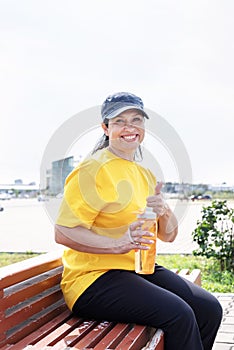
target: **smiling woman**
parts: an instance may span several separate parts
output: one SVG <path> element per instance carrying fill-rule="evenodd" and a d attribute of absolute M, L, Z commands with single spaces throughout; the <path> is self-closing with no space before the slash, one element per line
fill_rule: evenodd
<path fill-rule="evenodd" d="M 150 117 L 145 113 L 142 99 L 130 93 L 122 92 L 108 96 L 101 109 L 103 135 L 91 154 L 72 171 L 66 180 L 63 198 L 55 227 L 55 241 L 67 247 L 63 255 L 64 268 L 61 286 L 67 304 L 72 311 L 80 316 L 127 323 L 136 323 L 164 329 L 165 337 L 165 350 L 182 349 L 198 350 L 202 349 L 211 350 L 221 318 L 221 308 L 216 299 L 207 292 L 161 266 L 155 264 L 157 238 L 170 243 L 177 237 L 177 219 L 165 201 L 161 192 L 162 184 L 157 182 L 153 173 L 135 161 L 137 152 L 141 155 L 140 148 L 145 136 L 145 121 Z M 151 266 L 145 275 L 135 269 L 135 250 L 144 253 L 144 262 Z M 149 229 L 138 216 L 146 207 L 150 207 L 155 224 Z"/>

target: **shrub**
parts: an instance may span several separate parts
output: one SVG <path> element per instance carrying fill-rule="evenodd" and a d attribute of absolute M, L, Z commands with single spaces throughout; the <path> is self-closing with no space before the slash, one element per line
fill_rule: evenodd
<path fill-rule="evenodd" d="M 214 258 L 218 260 L 220 265 L 220 270 L 234 271 L 234 209 L 228 207 L 226 199 L 225 201 L 218 200 L 214 200 L 210 205 L 202 208 L 202 219 L 197 221 L 197 225 L 196 229 L 192 232 L 193 240 L 198 244 L 199 248 L 193 251 L 193 255 L 199 255 L 204 256 L 208 258 Z"/>

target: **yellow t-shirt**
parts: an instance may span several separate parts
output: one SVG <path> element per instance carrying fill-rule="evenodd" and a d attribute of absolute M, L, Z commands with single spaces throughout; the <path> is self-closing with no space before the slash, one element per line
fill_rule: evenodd
<path fill-rule="evenodd" d="M 146 197 L 153 194 L 156 183 L 156 179 L 152 173 L 138 164 L 118 157 L 113 154 L 106 149 L 97 152 L 85 160 L 67 177 L 64 190 L 64 196 L 56 223 L 60 225 L 69 227 L 82 226 L 89 229 L 98 234 L 114 238 L 120 238 L 126 231 L 131 222 L 135 221 L 137 213 L 146 206 Z M 111 269 L 117 269 L 134 270 L 134 251 L 124 254 L 93 254 L 80 252 L 69 248 L 64 251 L 63 258 L 64 270 L 61 285 L 67 305 L 71 309 L 79 296 L 101 275 Z"/>

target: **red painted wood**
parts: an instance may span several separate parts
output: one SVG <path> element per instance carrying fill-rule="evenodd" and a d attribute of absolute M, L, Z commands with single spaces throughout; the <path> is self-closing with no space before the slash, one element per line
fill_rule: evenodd
<path fill-rule="evenodd" d="M 54 252 L 52 253 L 44 254 L 10 265 L 0 268 L 0 290 L 15 284 L 19 282 L 25 281 L 27 279 L 45 272 L 62 265 L 61 258 L 61 252 Z"/>
<path fill-rule="evenodd" d="M 111 322 L 98 322 L 93 325 L 89 325 L 87 321 L 86 321 L 82 323 L 82 324 L 67 335 L 59 342 L 54 345 L 53 346 L 53 350 L 58 350 L 63 349 L 69 347 L 73 348 L 74 346 L 85 338 L 85 336 L 87 341 L 87 339 L 86 335 L 89 334 L 91 341 L 92 342 L 88 341 L 89 345 L 93 342 L 92 348 L 96 342 L 104 337 L 107 332 L 114 326 Z"/>
<path fill-rule="evenodd" d="M 58 271 L 54 271 L 53 274 L 44 277 L 44 279 L 34 283 L 35 284 L 30 284 L 30 282 L 29 282 L 23 286 L 19 286 L 2 298 L 0 305 L 0 310 L 5 310 L 8 308 L 18 304 L 46 290 L 47 290 L 52 287 L 59 284 L 61 280 L 61 269 Z"/>
<path fill-rule="evenodd" d="M 18 310 L 5 318 L 4 323 L 1 319 L 0 322 L 0 328 L 2 332 L 4 332 L 9 329 L 19 324 L 24 321 L 26 321 L 32 316 L 39 312 L 45 308 L 60 300 L 61 300 L 61 292 L 62 291 L 58 290 L 40 298 L 34 302 L 33 302 L 28 305 L 22 307 Z"/>
<path fill-rule="evenodd" d="M 27 326 L 21 329 L 19 329 L 7 339 L 8 344 L 18 344 L 16 345 L 12 345 L 14 350 L 21 350 L 29 344 L 31 344 L 39 340 L 45 336 L 58 327 L 62 323 L 66 321 L 66 319 L 71 317 L 71 313 L 64 304 L 62 306 L 47 313 L 39 319 L 32 322 Z M 0 349 L 2 349 L 1 346 L 0 344 Z"/>
<path fill-rule="evenodd" d="M 129 332 L 123 339 L 115 349 L 118 350 L 126 349 L 127 350 L 138 350 L 145 346 L 150 337 L 150 332 L 148 327 L 138 325 L 134 325 L 134 326 Z"/>
<path fill-rule="evenodd" d="M 49 346 L 52 347 L 58 342 L 62 339 L 74 329 L 80 326 L 81 322 L 82 324 L 82 319 L 78 318 L 75 318 L 71 317 L 66 321 L 59 325 L 44 337 L 38 341 L 32 341 L 31 344 L 34 345 L 35 349 L 44 349 L 45 346 Z"/>
<path fill-rule="evenodd" d="M 146 327 L 138 325 L 124 324 L 115 324 L 111 322 L 85 321 L 80 318 L 74 317 L 67 308 L 63 299 L 62 293 L 59 287 L 62 269 L 62 264 L 59 252 L 51 254 L 50 253 L 15 264 L 0 269 L 0 327 L 1 331 L 0 336 L 0 349 L 17 350 L 21 350 L 28 347 L 31 349 L 50 349 L 59 350 L 68 347 L 72 349 L 102 350 L 106 349 L 125 350 L 140 350 L 152 337 L 150 327 Z M 200 286 L 201 280 L 200 270 L 193 270 L 191 273 L 186 269 L 181 271 L 175 270 L 175 272 Z M 159 333 L 159 338 L 155 338 L 157 343 L 154 349 L 159 350 L 164 350 L 164 341 L 163 332 Z"/>
<path fill-rule="evenodd" d="M 127 324 L 119 323 L 115 325 L 114 326 L 103 338 L 94 348 L 96 350 L 111 349 L 115 349 L 115 348 L 127 333 L 128 333 L 132 326 Z"/>

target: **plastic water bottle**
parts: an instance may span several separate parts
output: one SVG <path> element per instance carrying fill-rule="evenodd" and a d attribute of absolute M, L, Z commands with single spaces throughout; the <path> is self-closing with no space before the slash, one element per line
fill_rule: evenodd
<path fill-rule="evenodd" d="M 153 233 L 154 233 L 154 237 L 150 237 L 150 239 L 154 241 L 154 243 L 149 245 L 149 250 L 141 250 L 139 249 L 135 250 L 135 272 L 139 274 L 151 274 L 153 273 L 155 268 L 156 250 L 157 225 L 156 217 L 156 213 L 153 212 L 153 208 L 149 207 L 146 207 L 144 212 L 142 214 L 138 214 L 137 218 L 141 221 L 145 221 L 144 222 L 141 227 L 142 230 L 149 231 Z"/>

